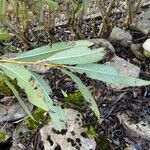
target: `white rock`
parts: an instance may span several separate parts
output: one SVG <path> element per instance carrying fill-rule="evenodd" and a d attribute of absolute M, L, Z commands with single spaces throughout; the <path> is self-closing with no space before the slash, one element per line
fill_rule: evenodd
<path fill-rule="evenodd" d="M 94 138 L 90 137 L 91 138 L 85 138 L 80 134 L 86 130 L 82 127 L 82 119 L 83 119 L 80 113 L 77 111 L 70 109 L 64 109 L 65 114 L 67 119 L 68 124 L 68 128 L 67 132 L 63 134 L 59 133 L 56 133 L 56 131 L 54 131 L 54 127 L 52 123 L 50 123 L 47 125 L 46 125 L 40 130 L 41 138 L 44 144 L 44 149 L 47 150 L 54 150 L 59 147 L 62 150 L 78 150 L 76 149 L 85 150 L 95 150 L 96 146 L 96 142 L 95 142 Z"/>
<path fill-rule="evenodd" d="M 138 139 L 141 138 L 145 139 L 149 141 L 150 139 L 150 126 L 149 122 L 145 120 L 146 121 L 141 121 L 138 123 L 133 123 L 131 122 L 129 117 L 127 117 L 129 116 L 125 114 L 121 114 L 120 117 L 124 126 L 125 126 L 127 131 L 129 135 L 133 137 Z"/>
<path fill-rule="evenodd" d="M 146 57 L 150 57 L 150 38 L 146 40 L 143 44 L 144 54 Z"/>
<path fill-rule="evenodd" d="M 112 31 L 109 36 L 110 41 L 115 42 L 120 42 L 121 45 L 126 46 L 130 45 L 132 42 L 132 35 L 128 32 L 123 29 L 122 29 L 118 27 L 114 27 L 112 30 Z"/>
<path fill-rule="evenodd" d="M 146 11 L 144 13 L 144 11 L 139 15 L 137 16 L 133 22 L 132 27 L 135 28 L 135 29 L 140 31 L 146 35 L 148 35 L 150 32 L 150 10 Z"/>
<path fill-rule="evenodd" d="M 136 77 L 134 78 L 139 77 L 140 69 L 140 68 L 123 59 L 117 56 L 113 56 L 115 57 L 109 62 L 107 64 L 114 66 L 118 69 L 119 73 L 126 76 L 134 77 Z M 113 84 L 110 85 L 113 89 L 120 90 L 123 88 L 128 87 L 127 85 Z"/>

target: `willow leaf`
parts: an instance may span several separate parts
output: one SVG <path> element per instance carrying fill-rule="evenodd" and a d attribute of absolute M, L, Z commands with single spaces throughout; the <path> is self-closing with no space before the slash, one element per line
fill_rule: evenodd
<path fill-rule="evenodd" d="M 5 74 L 7 76 L 12 79 L 12 80 L 17 79 L 17 83 L 19 87 L 20 86 L 26 93 L 28 97 L 28 99 L 32 104 L 45 110 L 48 111 L 48 108 L 44 100 L 44 96 L 43 92 L 40 88 L 35 85 L 37 85 L 36 81 L 33 77 L 30 71 L 29 71 L 22 66 L 21 65 L 7 64 L 0 64 L 0 68 Z"/>
<path fill-rule="evenodd" d="M 79 64 L 83 64 L 97 62 L 102 59 L 103 59 L 103 58 L 106 53 L 106 51 L 104 51 L 104 48 L 100 48 L 95 50 L 91 50 L 90 48 L 83 46 L 79 46 L 81 47 L 77 47 L 70 49 L 69 49 L 65 51 L 60 52 L 46 59 L 45 61 L 51 64 L 68 64 L 72 65 Z"/>
<path fill-rule="evenodd" d="M 37 48 L 34 49 L 23 53 L 18 55 L 17 57 L 13 58 L 14 59 L 20 61 L 36 61 L 45 59 L 61 51 L 62 51 L 75 47 L 82 46 L 86 46 L 88 47 L 93 45 L 93 43 L 87 40 L 78 40 L 80 41 L 65 42 L 61 42 L 53 44 L 51 45 L 53 46 L 48 45 Z"/>
<path fill-rule="evenodd" d="M 115 84 L 119 84 L 131 86 L 141 86 L 150 85 L 150 81 L 142 80 L 137 78 L 125 76 L 116 72 L 115 70 L 113 71 L 110 67 L 112 66 L 103 65 L 103 66 L 99 64 L 87 64 L 83 65 L 79 65 L 74 67 L 70 67 L 71 70 L 75 72 L 77 72 L 81 74 L 86 73 L 87 76 L 93 79 L 100 80 L 108 83 Z"/>
<path fill-rule="evenodd" d="M 95 101 L 95 100 L 88 89 L 77 76 L 68 71 L 64 69 L 60 69 L 66 74 L 69 75 L 72 79 L 77 85 L 80 91 L 87 102 L 88 104 L 89 102 L 90 107 L 97 117 L 100 118 L 100 115 L 99 110 Z"/>
<path fill-rule="evenodd" d="M 36 86 L 38 86 L 43 90 L 45 101 L 49 110 L 48 111 L 49 114 L 52 120 L 52 121 L 54 124 L 58 129 L 59 130 L 66 129 L 66 124 L 65 115 L 63 111 L 60 106 L 56 105 L 55 107 L 53 101 L 50 97 L 50 96 L 52 92 L 51 88 L 50 87 L 42 77 L 34 72 L 31 72 L 33 77 L 37 82 L 38 85 Z"/>

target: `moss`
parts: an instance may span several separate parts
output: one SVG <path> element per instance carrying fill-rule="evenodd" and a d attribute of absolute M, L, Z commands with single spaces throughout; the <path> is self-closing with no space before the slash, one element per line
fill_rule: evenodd
<path fill-rule="evenodd" d="M 13 92 L 11 90 L 0 76 L 0 93 L 2 93 L 7 96 L 9 96 L 13 95 Z M 14 80 L 9 79 L 9 80 L 15 87 L 18 91 L 22 91 L 21 90 L 17 85 L 17 80 L 16 79 Z"/>
<path fill-rule="evenodd" d="M 97 150 L 110 150 L 111 149 L 109 140 L 104 136 L 106 135 L 98 134 L 97 134 L 96 130 L 91 124 L 91 127 L 90 125 L 85 133 L 88 137 L 90 136 L 91 138 L 91 136 L 95 138 L 97 144 L 96 149 Z"/>
<path fill-rule="evenodd" d="M 32 114 L 32 116 L 33 116 L 35 120 L 33 120 L 33 119 L 29 117 L 24 120 L 25 125 L 29 128 L 27 129 L 34 130 L 32 129 L 37 129 L 41 123 L 45 123 L 44 124 L 48 122 L 48 118 L 47 120 L 46 118 L 44 119 L 43 120 L 45 111 L 43 109 L 37 108 L 37 110 L 36 108 Z"/>
<path fill-rule="evenodd" d="M 4 143 L 8 140 L 9 136 L 7 135 L 6 131 L 2 130 L 0 130 L 0 143 Z"/>
<path fill-rule="evenodd" d="M 98 135 L 95 128 L 93 126 L 89 126 L 88 130 L 86 132 L 87 135 L 89 136 L 96 137 L 94 138 L 98 137 Z"/>
<path fill-rule="evenodd" d="M 84 101 L 84 97 L 82 96 L 81 92 L 75 92 L 77 93 L 70 94 L 69 93 L 67 97 L 65 97 L 66 104 L 68 102 L 69 102 L 75 105 L 79 106 L 83 106 Z"/>

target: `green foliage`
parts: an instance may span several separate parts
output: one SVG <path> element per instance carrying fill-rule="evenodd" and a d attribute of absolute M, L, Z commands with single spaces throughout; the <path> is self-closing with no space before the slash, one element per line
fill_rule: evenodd
<path fill-rule="evenodd" d="M 0 130 L 0 143 L 5 143 L 9 137 L 5 130 Z"/>
<path fill-rule="evenodd" d="M 37 110 L 36 108 L 32 114 L 32 116 L 33 116 L 35 120 L 33 120 L 33 119 L 29 117 L 25 119 L 24 120 L 25 125 L 31 130 L 36 129 L 38 128 L 41 123 L 46 123 L 49 121 L 45 119 L 44 121 L 43 117 L 44 119 L 44 115 L 45 111 L 43 109 L 37 108 Z"/>
<path fill-rule="evenodd" d="M 88 89 L 76 75 L 71 72 L 77 72 L 81 74 L 85 73 L 88 77 L 94 79 L 113 84 L 125 84 L 129 86 L 139 86 L 150 85 L 150 81 L 147 81 L 131 77 L 129 77 L 119 74 L 116 68 L 112 66 L 104 65 L 100 64 L 96 64 L 97 61 L 101 60 L 106 53 L 106 50 L 103 48 L 92 50 L 88 47 L 92 45 L 90 41 L 82 40 L 81 41 L 69 42 L 62 42 L 54 44 L 51 48 L 49 45 L 29 51 L 21 54 L 14 58 L 9 59 L 5 60 L 0 60 L 0 67 L 2 76 L 7 76 L 12 80 L 17 79 L 17 84 L 27 95 L 29 101 L 34 105 L 48 112 L 54 125 L 55 125 L 58 130 L 65 129 L 67 128 L 66 123 L 65 116 L 60 106 L 54 103 L 53 99 L 51 97 L 52 91 L 50 87 L 42 77 L 36 73 L 24 67 L 24 65 L 34 65 L 43 66 L 51 68 L 55 68 L 61 70 L 65 74 L 66 74 L 75 82 L 84 98 L 86 102 L 92 110 L 98 119 L 100 118 L 100 113 L 94 98 Z M 16 96 L 20 100 L 19 95 L 11 84 L 6 80 L 7 85 L 8 85 Z M 26 112 L 30 115 L 26 108 Z"/>
<path fill-rule="evenodd" d="M 11 37 L 11 35 L 6 31 L 0 31 L 0 41 L 5 40 L 9 40 Z"/>
<path fill-rule="evenodd" d="M 80 107 L 83 106 L 84 102 L 84 98 L 82 94 L 80 93 L 82 92 L 78 92 L 74 93 L 71 93 L 67 95 L 69 96 L 65 97 L 66 102 L 69 102 L 74 104 Z"/>

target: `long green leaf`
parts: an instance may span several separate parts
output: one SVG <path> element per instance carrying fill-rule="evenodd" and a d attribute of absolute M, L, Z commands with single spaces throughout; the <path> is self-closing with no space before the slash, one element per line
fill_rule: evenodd
<path fill-rule="evenodd" d="M 43 91 L 46 103 L 49 110 L 50 111 L 48 111 L 53 123 L 54 123 L 54 124 L 58 129 L 59 130 L 66 129 L 66 124 L 65 115 L 63 111 L 60 106 L 54 106 L 53 100 L 50 97 L 51 94 L 49 94 L 53 92 L 52 91 L 50 87 L 42 77 L 34 72 L 31 72 L 34 79 L 36 80 L 38 84 L 37 86 L 39 86 Z"/>
<path fill-rule="evenodd" d="M 87 102 L 89 103 L 90 107 L 97 117 L 99 118 L 100 116 L 99 110 L 95 101 L 93 97 L 88 89 L 77 76 L 68 71 L 64 69 L 60 69 L 66 74 L 69 75 L 72 79 L 77 85 L 80 91 Z"/>
<path fill-rule="evenodd" d="M 7 64 L 0 64 L 0 68 L 6 75 L 7 76 L 12 79 L 12 80 L 17 79 L 17 83 L 19 87 L 20 86 L 26 93 L 30 102 L 34 105 L 43 109 L 47 111 L 48 111 L 48 108 L 44 100 L 44 96 L 43 92 L 40 88 L 35 85 L 37 85 L 36 81 L 33 77 L 31 73 L 32 72 L 30 72 L 22 66 L 21 65 Z"/>
<path fill-rule="evenodd" d="M 83 64 L 97 62 L 103 58 L 106 53 L 106 51 L 104 51 L 104 48 L 100 48 L 95 50 L 91 50 L 90 48 L 83 46 L 79 46 L 81 47 L 77 47 L 70 49 L 69 49 L 65 51 L 60 52 L 52 56 L 45 60 L 47 62 L 51 64 L 68 64 L 72 65 L 79 64 Z"/>
<path fill-rule="evenodd" d="M 61 42 L 53 44 L 51 45 L 53 46 L 48 45 L 37 48 L 34 49 L 27 52 L 25 52 L 21 54 L 14 58 L 13 59 L 20 61 L 36 61 L 45 59 L 57 53 L 58 52 L 62 51 L 75 47 L 82 46 L 86 46 L 88 47 L 93 45 L 93 43 L 87 40 L 78 40 L 80 41 L 65 42 Z"/>
<path fill-rule="evenodd" d="M 112 70 L 110 66 L 104 65 L 103 66 L 98 64 L 87 64 L 83 65 L 79 65 L 74 67 L 70 67 L 71 70 L 75 72 L 77 72 L 81 74 L 86 73 L 87 76 L 93 79 L 99 80 L 113 84 L 119 84 L 131 86 L 141 86 L 150 85 L 150 81 L 143 80 L 132 77 L 125 76 L 118 73 L 117 72 Z"/>
<path fill-rule="evenodd" d="M 3 75 L 2 76 L 5 82 L 12 91 L 17 99 L 24 110 L 27 114 L 29 116 L 34 120 L 34 119 L 30 111 L 20 96 L 18 92 L 15 88 L 13 84 L 11 84 L 7 78 Z"/>

